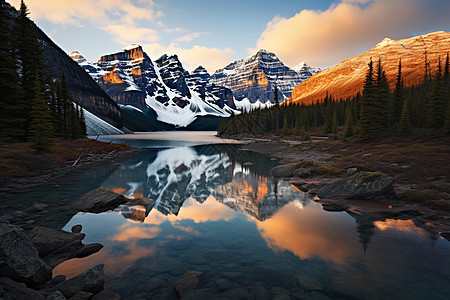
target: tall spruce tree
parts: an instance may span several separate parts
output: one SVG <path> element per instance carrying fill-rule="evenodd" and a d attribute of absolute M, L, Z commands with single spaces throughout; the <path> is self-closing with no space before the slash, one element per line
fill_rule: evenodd
<path fill-rule="evenodd" d="M 23 101 L 23 94 L 18 73 L 17 62 L 13 49 L 9 14 L 7 13 L 4 1 L 0 1 L 0 125 L 1 129 L 0 137 L 5 137 L 24 140 L 26 136 L 26 117 L 23 111 L 27 109 Z"/>
<path fill-rule="evenodd" d="M 32 145 L 35 150 L 39 152 L 44 152 L 49 150 L 53 144 L 53 119 L 47 102 L 45 98 L 40 79 L 38 72 L 36 72 L 35 79 L 35 83 L 30 113 L 30 125 L 28 134 L 28 138 Z"/>
<path fill-rule="evenodd" d="M 374 126 L 378 129 L 385 128 L 389 127 L 389 102 L 390 96 L 389 98 L 390 93 L 389 86 L 386 76 L 385 72 L 382 66 L 382 61 L 380 57 L 378 63 L 377 74 L 375 104 L 375 108 L 377 112 L 375 116 L 376 117 Z"/>
<path fill-rule="evenodd" d="M 344 134 L 344 138 L 346 138 L 350 137 L 354 135 L 354 123 L 353 118 L 352 107 L 350 103 L 348 103 L 346 111 L 346 116 Z"/>
<path fill-rule="evenodd" d="M 366 74 L 361 101 L 360 119 L 358 125 L 359 139 L 365 141 L 369 141 L 374 139 L 376 134 L 377 128 L 376 124 L 377 118 L 377 111 L 375 103 L 376 101 L 376 86 L 374 80 L 373 62 L 371 58 L 370 60 Z"/>
<path fill-rule="evenodd" d="M 398 68 L 397 78 L 394 92 L 393 97 L 393 101 L 391 107 L 391 124 L 395 125 L 398 124 L 402 110 L 403 106 L 404 98 L 404 82 L 402 76 L 402 70 L 401 59 L 400 57 Z"/>
<path fill-rule="evenodd" d="M 442 76 L 441 60 L 439 55 L 438 67 L 435 78 L 432 81 L 430 98 L 427 107 L 427 119 L 426 126 L 429 128 L 442 128 L 444 124 L 445 118 L 445 101 L 444 103 L 445 93 L 443 83 L 444 80 Z"/>
<path fill-rule="evenodd" d="M 403 105 L 402 110 L 398 124 L 398 129 L 400 133 L 405 134 L 409 133 L 411 129 L 410 112 L 410 107 L 409 99 L 413 98 L 409 96 L 407 96 L 403 102 Z"/>

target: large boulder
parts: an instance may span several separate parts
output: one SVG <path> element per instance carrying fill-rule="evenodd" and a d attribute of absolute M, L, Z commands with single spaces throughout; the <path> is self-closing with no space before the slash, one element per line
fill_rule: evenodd
<path fill-rule="evenodd" d="M 25 232 L 21 227 L 2 223 L 0 226 L 0 274 L 19 282 L 23 282 L 31 286 L 36 286 L 42 284 L 51 279 L 52 275 L 52 270 L 39 256 L 38 252 L 29 241 Z"/>
<path fill-rule="evenodd" d="M 37 300 L 45 300 L 44 296 L 35 290 L 28 288 L 24 283 L 20 283 L 16 282 L 9 278 L 1 277 L 0 280 L 0 299 L 28 300 L 30 299 Z"/>
<path fill-rule="evenodd" d="M 57 230 L 40 226 L 35 226 L 31 231 L 28 236 L 30 241 L 33 245 L 38 251 L 40 256 L 44 257 L 68 245 L 74 244 L 79 246 L 83 243 L 81 242 L 85 235 L 80 233 L 71 233 L 61 230 Z"/>
<path fill-rule="evenodd" d="M 86 212 L 98 213 L 107 211 L 115 208 L 122 204 L 127 203 L 128 199 L 122 195 L 106 190 L 102 188 L 98 188 L 89 192 L 73 202 L 69 204 L 69 208 L 79 211 Z"/>
<path fill-rule="evenodd" d="M 349 199 L 354 198 L 362 198 L 369 199 L 384 195 L 392 191 L 393 187 L 393 179 L 389 176 L 383 173 L 377 172 L 361 172 L 347 178 L 338 180 L 322 187 L 318 192 L 318 196 L 321 198 L 345 198 Z"/>
<path fill-rule="evenodd" d="M 73 297 L 75 295 L 80 291 L 94 294 L 100 293 L 104 289 L 105 277 L 104 270 L 103 272 L 104 264 L 99 264 L 88 270 L 53 287 L 51 292 L 55 291 L 59 291 L 67 298 Z"/>
<path fill-rule="evenodd" d="M 295 175 L 295 171 L 299 168 L 299 164 L 297 163 L 287 163 L 289 164 L 284 164 L 273 167 L 270 171 L 270 172 L 273 177 L 282 178 L 286 178 L 291 177 Z"/>
<path fill-rule="evenodd" d="M 49 266 L 53 268 L 65 260 L 73 258 L 80 258 L 88 256 L 99 251 L 103 246 L 97 243 L 86 245 L 82 245 L 82 240 L 85 236 L 85 234 L 68 232 L 61 230 L 57 230 L 39 226 L 35 226 L 28 236 L 28 237 L 32 244 L 38 251 L 40 256 Z"/>

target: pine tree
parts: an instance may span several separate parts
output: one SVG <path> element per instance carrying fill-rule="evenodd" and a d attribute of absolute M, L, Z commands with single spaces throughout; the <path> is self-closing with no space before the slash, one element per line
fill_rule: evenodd
<path fill-rule="evenodd" d="M 450 134 L 450 105 L 447 104 L 446 113 L 445 121 L 444 126 L 444 133 L 446 134 Z"/>
<path fill-rule="evenodd" d="M 80 107 L 80 113 L 79 117 L 80 127 L 80 131 L 81 137 L 86 137 L 87 133 L 86 122 L 84 114 L 84 110 L 83 107 Z"/>
<path fill-rule="evenodd" d="M 335 138 L 337 137 L 338 129 L 338 114 L 337 112 L 336 105 L 333 105 L 334 108 L 332 114 L 331 128 L 331 132 Z"/>
<path fill-rule="evenodd" d="M 31 106 L 30 117 L 30 125 L 28 134 L 28 138 L 32 145 L 33 149 L 39 152 L 44 152 L 49 150 L 53 144 L 53 122 L 50 109 L 49 108 L 44 97 L 44 95 L 38 72 L 36 72 L 35 79 L 35 84 Z"/>
<path fill-rule="evenodd" d="M 395 125 L 396 124 L 398 124 L 402 110 L 404 98 L 404 84 L 402 76 L 402 72 L 401 59 L 399 61 L 397 79 L 394 93 L 393 97 L 393 101 L 391 111 L 392 111 L 391 116 L 391 123 Z"/>
<path fill-rule="evenodd" d="M 349 104 L 348 103 L 346 113 L 346 117 L 344 133 L 344 138 L 346 138 L 350 137 L 354 135 L 354 123 L 352 114 L 351 105 Z"/>
<path fill-rule="evenodd" d="M 382 64 L 381 58 L 379 58 L 378 65 L 377 74 L 376 91 L 375 104 L 375 108 L 377 112 L 375 116 L 375 122 L 374 126 L 378 129 L 385 128 L 389 127 L 389 98 L 390 92 L 388 83 L 385 72 L 383 69 Z"/>
<path fill-rule="evenodd" d="M 27 108 L 29 99 L 34 99 L 35 83 L 35 77 L 36 71 L 40 79 L 41 89 L 44 89 L 45 83 L 43 79 L 45 75 L 44 66 L 42 55 L 42 49 L 37 38 L 37 33 L 34 24 L 28 19 L 29 11 L 23 0 L 22 0 L 16 25 L 16 40 L 15 42 L 17 50 L 18 58 L 20 62 L 20 70 L 22 75 L 21 80 L 23 91 L 23 97 L 18 105 L 23 108 L 22 112 L 17 116 L 21 119 L 26 119 L 25 130 L 29 125 L 29 111 Z"/>
<path fill-rule="evenodd" d="M 374 81 L 373 63 L 371 59 L 368 65 L 368 69 L 366 74 L 366 78 L 364 84 L 363 92 L 361 100 L 361 104 L 360 117 L 358 127 L 359 135 L 359 139 L 365 141 L 369 141 L 374 139 L 377 128 L 376 124 L 377 118 L 377 112 L 375 104 L 376 98 L 376 87 Z"/>
<path fill-rule="evenodd" d="M 412 126 L 411 126 L 409 106 L 409 101 L 410 97 L 406 97 L 405 101 L 403 103 L 402 111 L 398 125 L 398 129 L 400 133 L 406 134 L 410 132 Z"/>
<path fill-rule="evenodd" d="M 442 128 L 444 124 L 445 116 L 445 105 L 444 103 L 445 93 L 443 89 L 443 83 L 441 63 L 440 57 L 439 56 L 438 68 L 435 79 L 432 82 L 430 98 L 428 103 L 427 110 L 427 119 L 426 126 L 429 128 Z"/>
<path fill-rule="evenodd" d="M 9 22 L 9 18 L 5 7 L 1 1 L 0 4 L 0 121 L 1 131 L 0 136 L 20 139 L 24 140 L 26 133 L 26 117 L 23 111 L 27 109 L 23 102 L 23 94 L 21 86 L 19 84 L 20 80 L 18 74 L 17 62 L 13 50 L 11 33 Z"/>
<path fill-rule="evenodd" d="M 278 89 L 277 84 L 275 84 L 274 91 L 274 99 L 275 107 L 278 108 L 279 106 L 279 100 Z"/>

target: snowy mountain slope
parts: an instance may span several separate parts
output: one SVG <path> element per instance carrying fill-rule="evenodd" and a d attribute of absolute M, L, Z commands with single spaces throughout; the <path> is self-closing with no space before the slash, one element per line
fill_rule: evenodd
<path fill-rule="evenodd" d="M 200 117 L 206 116 L 219 118 L 228 117 L 233 110 L 233 99 L 228 103 L 221 99 L 219 89 L 210 85 L 202 92 L 198 89 L 202 84 L 197 82 L 184 68 L 176 55 L 169 56 L 164 55 L 153 62 L 140 45 L 132 45 L 119 52 L 102 56 L 97 63 L 89 63 L 77 52 L 72 52 L 71 57 L 95 79 L 105 92 L 119 104 L 138 108 L 150 118 L 154 118 L 158 121 L 176 127 L 186 127 Z M 225 91 L 223 95 L 229 96 Z M 165 127 L 161 123 L 161 128 Z"/>
<path fill-rule="evenodd" d="M 268 100 L 267 102 L 263 103 L 258 100 L 256 102 L 252 103 L 251 103 L 249 99 L 245 98 L 240 101 L 236 101 L 236 108 L 241 111 L 244 112 L 249 112 L 258 109 L 268 108 L 274 105 Z"/>
<path fill-rule="evenodd" d="M 259 50 L 256 54 L 248 58 L 238 60 L 226 66 L 225 68 L 217 70 L 211 77 L 211 82 L 220 86 L 224 86 L 232 90 L 237 101 L 246 98 L 253 103 L 258 100 L 264 103 L 269 100 L 273 102 L 274 96 L 274 86 L 277 85 L 279 92 L 279 99 L 282 100 L 291 96 L 291 91 L 299 84 L 314 74 L 317 70 L 306 65 L 299 66 L 297 71 L 284 65 L 275 54 L 264 50 Z"/>
<path fill-rule="evenodd" d="M 84 114 L 85 118 L 86 127 L 87 135 L 104 135 L 119 134 L 123 134 L 124 132 L 118 129 L 100 118 L 86 110 L 87 109 L 83 109 Z"/>

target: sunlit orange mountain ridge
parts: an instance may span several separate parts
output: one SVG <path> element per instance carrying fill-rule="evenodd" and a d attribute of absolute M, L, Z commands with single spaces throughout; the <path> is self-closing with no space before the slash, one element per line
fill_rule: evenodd
<path fill-rule="evenodd" d="M 399 60 L 401 57 L 402 67 L 402 71 L 405 87 L 413 86 L 418 84 L 423 80 L 425 69 L 425 53 L 426 51 L 432 74 L 436 74 L 439 57 L 441 57 L 441 63 L 443 68 L 445 62 L 446 56 L 450 49 L 450 32 L 441 31 L 399 40 L 393 40 L 387 37 L 372 49 L 360 55 L 346 60 L 333 67 L 328 68 L 313 76 L 294 88 L 291 99 L 286 100 L 290 103 L 301 103 L 308 104 L 320 101 L 326 97 L 327 93 L 335 99 L 343 99 L 354 96 L 358 93 L 362 91 L 368 63 L 372 57 L 376 69 L 379 57 L 382 61 L 382 65 L 386 73 L 391 89 L 394 87 L 398 69 Z"/>

